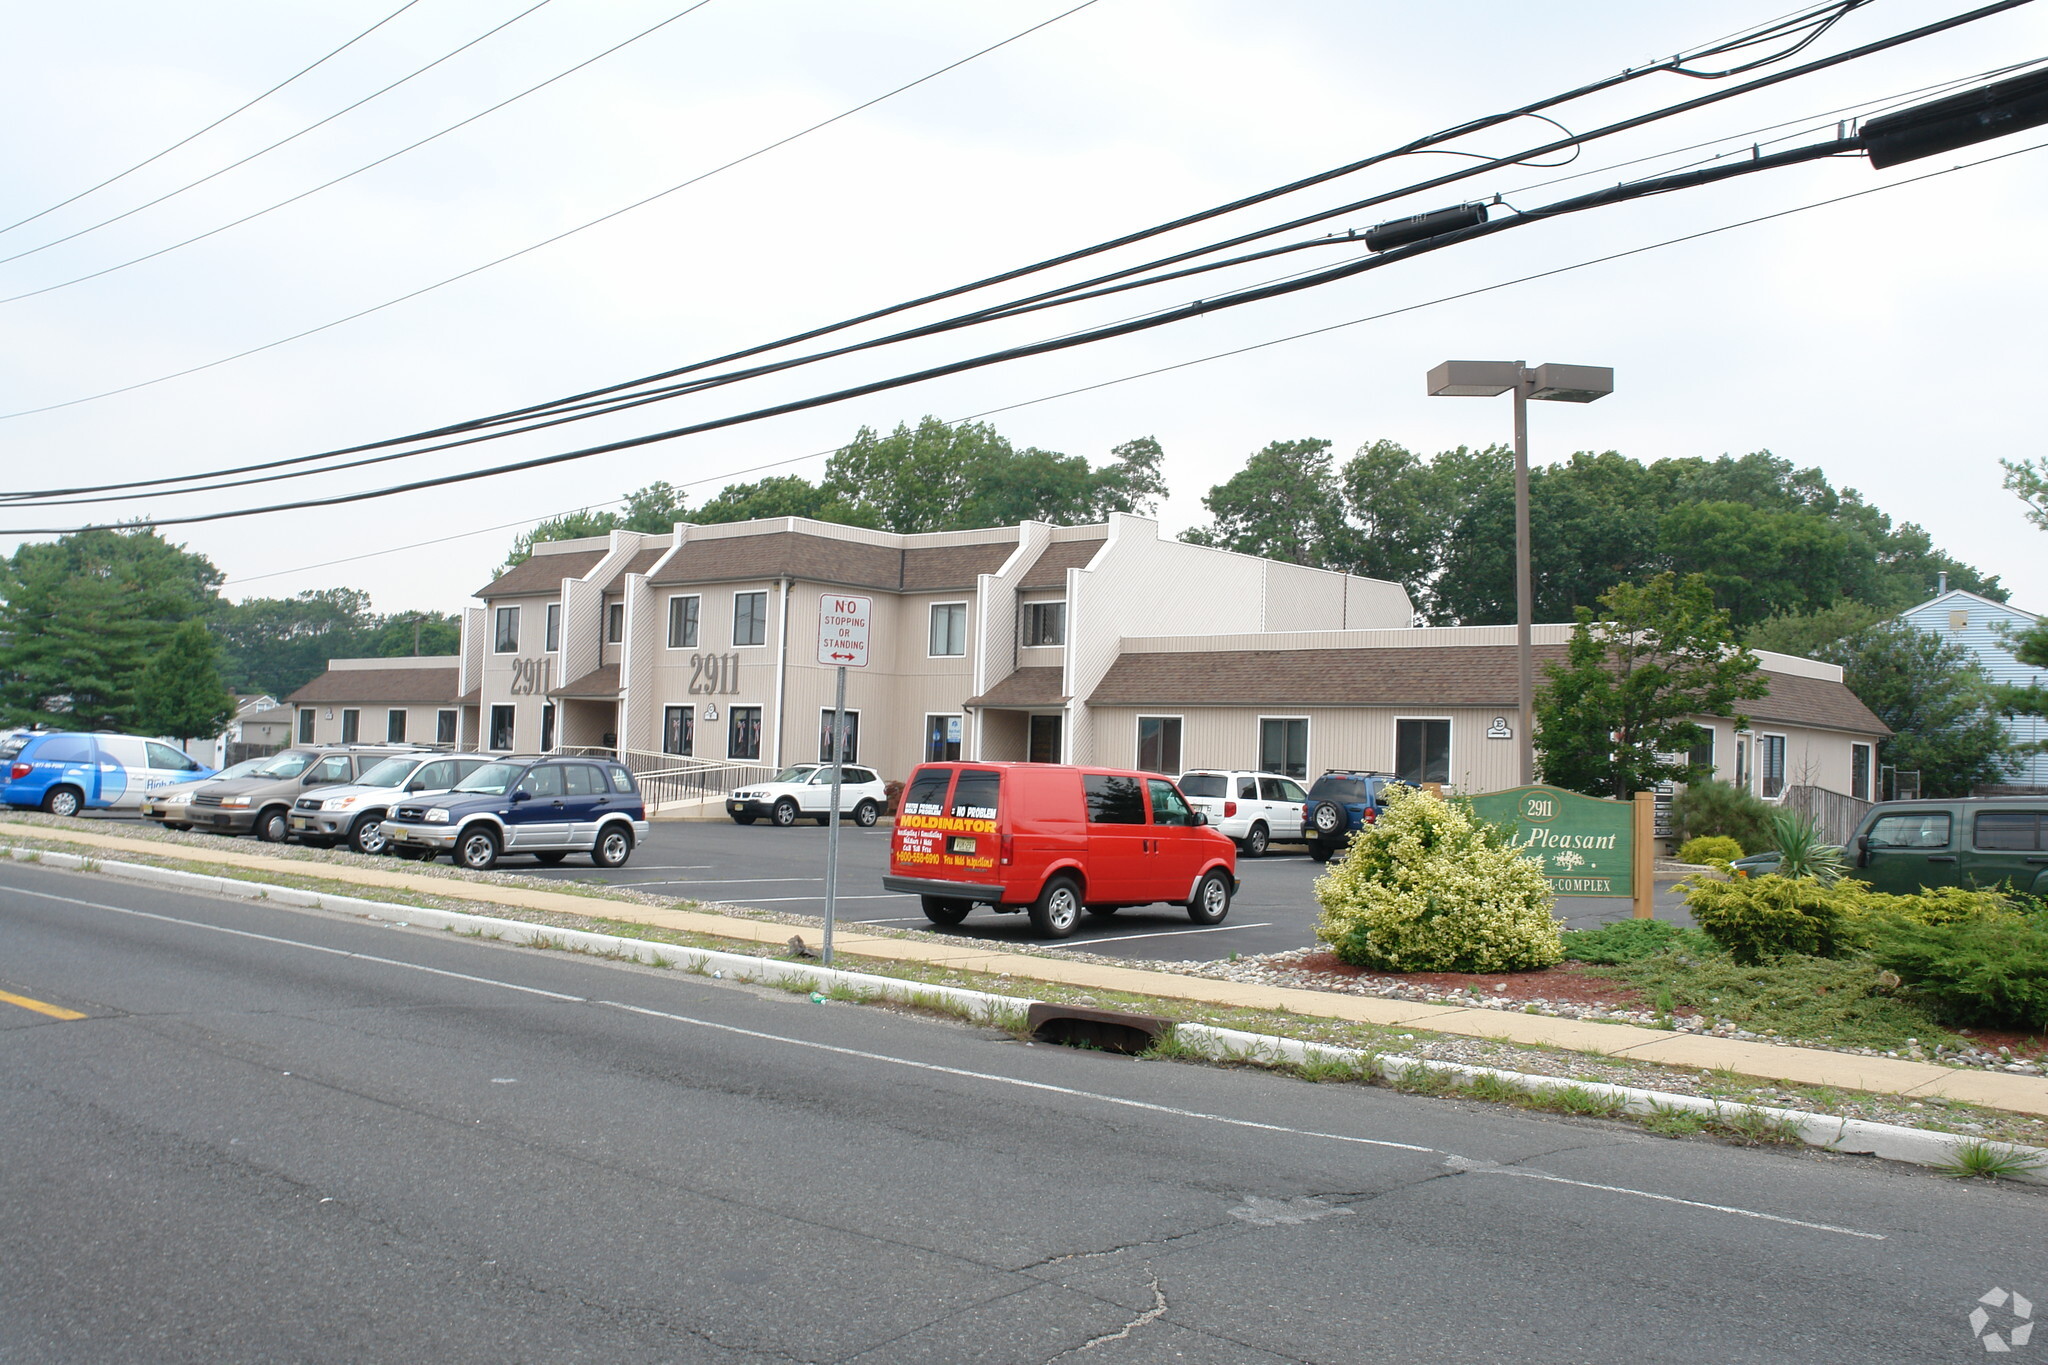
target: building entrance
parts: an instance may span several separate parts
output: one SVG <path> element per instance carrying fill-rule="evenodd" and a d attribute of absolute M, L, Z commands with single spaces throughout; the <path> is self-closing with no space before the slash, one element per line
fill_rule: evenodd
<path fill-rule="evenodd" d="M 1063 715 L 1033 715 L 1029 719 L 1027 761 L 1038 763 L 1058 763 L 1062 761 Z"/>

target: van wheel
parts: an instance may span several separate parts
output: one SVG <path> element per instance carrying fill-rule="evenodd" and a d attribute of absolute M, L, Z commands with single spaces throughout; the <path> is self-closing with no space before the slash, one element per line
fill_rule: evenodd
<path fill-rule="evenodd" d="M 591 851 L 592 865 L 603 868 L 617 868 L 623 866 L 629 859 L 633 846 L 633 836 L 625 826 L 614 823 L 601 830 Z"/>
<path fill-rule="evenodd" d="M 1080 889 L 1070 877 L 1056 876 L 1047 882 L 1036 901 L 1029 908 L 1028 913 L 1034 929 L 1041 937 L 1063 938 L 1072 934 L 1079 923 L 1082 907 Z"/>
<path fill-rule="evenodd" d="M 932 896 L 922 896 L 920 902 L 926 918 L 936 924 L 951 926 L 961 923 L 969 913 L 970 903 L 966 901 Z"/>
<path fill-rule="evenodd" d="M 1221 872 L 1211 871 L 1202 877 L 1186 907 L 1190 919 L 1197 924 L 1209 925 L 1219 923 L 1226 917 L 1230 906 L 1231 892 L 1229 881 Z"/>
<path fill-rule="evenodd" d="M 496 865 L 499 855 L 499 843 L 496 835 L 487 828 L 478 827 L 462 835 L 456 847 L 456 860 L 464 868 L 480 871 L 490 870 Z"/>
<path fill-rule="evenodd" d="M 1241 848 L 1245 856 L 1253 858 L 1262 857 L 1267 851 L 1270 841 L 1269 831 L 1263 822 L 1257 822 L 1250 828 Z"/>
<path fill-rule="evenodd" d="M 357 852 L 372 856 L 381 854 L 388 850 L 391 841 L 383 829 L 381 816 L 365 815 L 357 820 L 349 835 L 349 842 Z"/>
<path fill-rule="evenodd" d="M 796 802 L 788 798 L 781 798 L 773 808 L 772 815 L 773 823 L 780 827 L 789 827 L 794 825 L 800 816 Z"/>
<path fill-rule="evenodd" d="M 854 823 L 863 828 L 872 828 L 877 823 L 879 816 L 879 806 L 871 800 L 864 800 L 857 805 L 853 813 Z"/>
<path fill-rule="evenodd" d="M 42 805 L 43 810 L 51 814 L 68 817 L 77 815 L 82 805 L 82 797 L 79 789 L 68 786 L 57 786 L 49 790 L 43 800 Z"/>
<path fill-rule="evenodd" d="M 282 808 L 273 808 L 260 812 L 255 821 L 254 831 L 260 841 L 268 843 L 282 843 L 286 841 L 289 831 L 286 813 Z"/>

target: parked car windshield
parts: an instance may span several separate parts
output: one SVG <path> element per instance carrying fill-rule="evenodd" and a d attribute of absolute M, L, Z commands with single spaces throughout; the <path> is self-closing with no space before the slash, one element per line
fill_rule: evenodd
<path fill-rule="evenodd" d="M 1370 801 L 1369 784 L 1365 779 L 1350 777 L 1326 776 L 1317 780 L 1309 794 L 1309 800 L 1329 800 L 1350 803 L 1362 803 Z"/>
<path fill-rule="evenodd" d="M 1223 797 L 1228 795 L 1228 781 L 1224 775 L 1211 773 L 1183 775 L 1179 782 L 1180 791 L 1189 798 L 1204 798 Z"/>
<path fill-rule="evenodd" d="M 400 786 L 419 763 L 418 758 L 393 756 L 379 763 L 360 778 L 358 783 L 365 786 L 394 788 Z"/>
<path fill-rule="evenodd" d="M 250 771 L 249 776 L 256 777 L 290 778 L 300 776 L 318 757 L 312 753 L 285 751 L 266 760 Z"/>
<path fill-rule="evenodd" d="M 254 774 L 268 759 L 260 757 L 245 760 L 198 781 L 209 782 L 233 779 Z"/>
<path fill-rule="evenodd" d="M 503 795 L 526 770 L 527 764 L 493 762 L 480 767 L 455 786 L 451 791 L 458 793 Z"/>
<path fill-rule="evenodd" d="M 777 774 L 773 780 L 777 783 L 792 784 L 800 784 L 808 782 L 821 765 L 815 764 L 804 764 L 790 767 Z"/>

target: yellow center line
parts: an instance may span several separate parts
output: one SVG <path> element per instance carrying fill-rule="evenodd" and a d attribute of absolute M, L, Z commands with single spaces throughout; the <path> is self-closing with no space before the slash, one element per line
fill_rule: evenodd
<path fill-rule="evenodd" d="M 14 1005 L 58 1019 L 67 1021 L 85 1019 L 88 1015 L 44 1002 L 6 992 L 0 990 L 0 1002 Z"/>

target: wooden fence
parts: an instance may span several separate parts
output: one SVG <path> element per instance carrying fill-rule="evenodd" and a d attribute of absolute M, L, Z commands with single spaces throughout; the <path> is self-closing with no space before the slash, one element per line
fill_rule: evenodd
<path fill-rule="evenodd" d="M 1787 809 L 1799 812 L 1812 821 L 1823 839 L 1832 843 L 1845 845 L 1873 803 L 1814 786 L 1794 785 L 1787 788 L 1783 802 Z"/>

